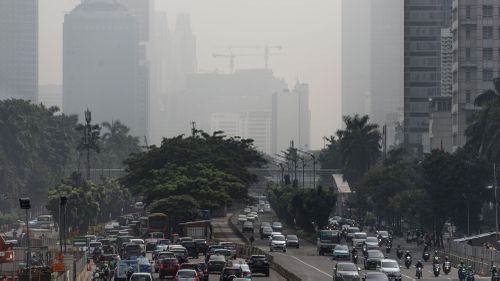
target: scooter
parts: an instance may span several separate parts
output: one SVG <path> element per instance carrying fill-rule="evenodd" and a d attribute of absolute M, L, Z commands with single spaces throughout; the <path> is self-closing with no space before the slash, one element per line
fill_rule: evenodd
<path fill-rule="evenodd" d="M 354 264 L 357 264 L 358 260 L 358 255 L 356 254 L 354 255 L 353 255 L 352 259 Z"/>
<path fill-rule="evenodd" d="M 387 244 L 386 247 L 386 253 L 389 254 L 391 250 L 391 244 Z"/>
<path fill-rule="evenodd" d="M 397 251 L 397 256 L 399 260 L 401 260 L 403 256 L 404 252 L 403 254 L 403 250 L 399 249 Z"/>
<path fill-rule="evenodd" d="M 431 255 L 427 252 L 424 252 L 422 257 L 425 262 L 427 262 L 429 260 L 430 256 Z"/>
<path fill-rule="evenodd" d="M 417 279 L 420 279 L 422 276 L 422 269 L 421 267 L 417 267 L 416 270 L 416 275 Z"/>
<path fill-rule="evenodd" d="M 409 269 L 411 265 L 412 261 L 412 258 L 409 256 L 408 255 L 405 259 L 405 265 L 407 269 Z"/>
<path fill-rule="evenodd" d="M 468 270 L 467 273 L 466 281 L 474 281 L 475 279 L 474 271 L 472 270 Z"/>
<path fill-rule="evenodd" d="M 447 261 L 443 263 L 443 271 L 447 276 L 450 273 L 451 269 L 451 263 Z"/>
<path fill-rule="evenodd" d="M 440 269 L 441 269 L 439 264 L 438 263 L 434 263 L 433 266 L 433 273 L 435 277 L 438 277 L 440 273 Z"/>

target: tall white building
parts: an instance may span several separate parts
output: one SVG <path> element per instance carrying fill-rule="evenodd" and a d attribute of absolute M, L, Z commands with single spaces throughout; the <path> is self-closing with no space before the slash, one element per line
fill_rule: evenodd
<path fill-rule="evenodd" d="M 140 44 L 139 27 L 137 19 L 126 7 L 113 0 L 87 0 L 78 6 L 65 16 L 63 28 L 63 106 L 65 114 L 77 114 L 81 116 L 86 108 L 92 111 L 93 122 L 98 123 L 105 121 L 119 120 L 131 129 L 131 134 L 142 138 L 148 135 L 149 117 L 149 88 L 148 67 L 145 61 Z"/>
<path fill-rule="evenodd" d="M 53 106 L 57 106 L 60 110 L 61 113 L 63 111 L 62 98 L 62 85 L 56 85 L 50 84 L 52 85 L 40 85 L 39 88 L 39 103 L 43 104 L 48 108 Z"/>
<path fill-rule="evenodd" d="M 28 100 L 37 103 L 38 99 L 38 0 L 0 0 L 0 99 L 14 98 Z"/>

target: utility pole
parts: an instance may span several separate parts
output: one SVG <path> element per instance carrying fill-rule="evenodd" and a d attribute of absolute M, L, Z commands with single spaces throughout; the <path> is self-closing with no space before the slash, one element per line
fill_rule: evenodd
<path fill-rule="evenodd" d="M 192 129 L 191 128 L 192 134 L 193 138 L 196 134 L 197 132 L 196 126 L 196 122 L 192 121 L 191 123 Z"/>
<path fill-rule="evenodd" d="M 384 161 L 386 159 L 387 149 L 387 125 L 384 124 L 382 129 L 383 131 L 383 140 L 382 138 L 383 146 L 383 157 Z"/>
<path fill-rule="evenodd" d="M 493 169 L 494 183 L 493 183 L 495 202 L 495 228 L 496 240 L 494 241 L 498 241 L 498 208 L 497 191 L 497 187 L 496 168 L 496 162 L 494 162 L 493 165 Z"/>
<path fill-rule="evenodd" d="M 97 144 L 100 137 L 100 125 L 91 125 L 91 113 L 88 108 L 85 112 L 85 124 L 79 124 L 76 128 L 77 131 L 81 131 L 83 135 L 81 140 L 77 148 L 79 150 L 85 150 L 87 155 L 87 179 L 90 180 L 90 155 L 91 149 L 99 153 L 100 149 Z"/>
<path fill-rule="evenodd" d="M 303 151 L 299 149 L 298 150 L 298 151 L 308 155 L 312 158 L 313 164 L 313 186 L 314 190 L 316 188 L 315 185 L 316 181 L 315 166 L 316 162 L 315 158 L 315 154 L 310 152 Z"/>

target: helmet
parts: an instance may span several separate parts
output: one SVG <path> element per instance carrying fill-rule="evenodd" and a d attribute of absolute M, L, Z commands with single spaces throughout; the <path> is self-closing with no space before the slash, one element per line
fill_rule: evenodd
<path fill-rule="evenodd" d="M 421 260 L 418 260 L 418 263 L 421 263 Z"/>
<path fill-rule="evenodd" d="M 407 251 L 405 252 L 409 254 L 409 250 L 405 250 Z"/>
<path fill-rule="evenodd" d="M 434 253 L 437 255 L 438 253 L 438 251 L 436 249 Z"/>
<path fill-rule="evenodd" d="M 492 268 L 496 269 L 496 265 L 493 265 Z"/>
<path fill-rule="evenodd" d="M 469 264 L 468 269 L 472 269 L 472 265 L 471 267 Z"/>

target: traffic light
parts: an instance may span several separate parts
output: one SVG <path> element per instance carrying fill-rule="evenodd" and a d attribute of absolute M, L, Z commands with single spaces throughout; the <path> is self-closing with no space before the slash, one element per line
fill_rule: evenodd
<path fill-rule="evenodd" d="M 20 205 L 21 209 L 29 209 L 31 208 L 30 199 L 29 197 L 24 197 L 26 198 L 19 198 Z"/>

